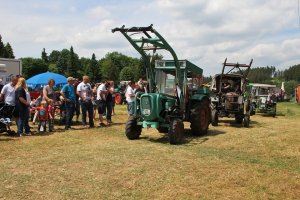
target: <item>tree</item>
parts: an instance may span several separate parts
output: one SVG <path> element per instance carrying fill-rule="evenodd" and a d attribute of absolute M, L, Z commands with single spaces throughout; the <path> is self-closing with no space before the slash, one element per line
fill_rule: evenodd
<path fill-rule="evenodd" d="M 48 71 L 48 64 L 43 61 L 45 60 L 41 59 L 37 59 L 29 57 L 27 58 L 22 58 L 22 70 L 23 74 L 22 75 L 27 79 L 38 74 L 43 73 Z"/>
<path fill-rule="evenodd" d="M 113 60 L 110 58 L 105 58 L 101 60 L 100 65 L 101 77 L 104 79 L 114 80 L 117 81 L 119 77 L 120 69 L 115 65 Z"/>
<path fill-rule="evenodd" d="M 61 52 L 57 62 L 56 61 L 57 70 L 58 68 L 58 73 L 62 75 L 66 75 L 67 67 L 68 67 L 69 51 L 68 49 L 63 49 Z"/>
<path fill-rule="evenodd" d="M 92 58 L 88 64 L 86 70 L 86 74 L 89 76 L 90 82 L 95 83 L 100 82 L 98 74 L 99 70 L 98 61 L 97 62 L 96 57 L 94 53 L 92 54 Z"/>
<path fill-rule="evenodd" d="M 7 43 L 4 48 L 5 49 L 4 53 L 4 57 L 6 58 L 10 58 L 14 59 L 15 58 L 12 47 L 11 47 L 10 43 Z"/>
<path fill-rule="evenodd" d="M 58 73 L 58 68 L 57 70 L 56 64 L 49 64 L 48 66 L 48 70 L 49 72 Z"/>
<path fill-rule="evenodd" d="M 68 76 L 77 77 L 78 75 L 78 68 L 79 62 L 78 55 L 73 51 L 73 47 L 71 46 L 69 53 L 67 64 L 67 72 L 65 73 L 67 77 Z"/>
<path fill-rule="evenodd" d="M 48 62 L 48 57 L 46 51 L 45 53 L 45 49 L 44 47 L 42 53 L 41 57 L 47 64 Z"/>
<path fill-rule="evenodd" d="M 131 67 L 124 67 L 120 73 L 120 80 L 134 80 L 134 75 L 131 69 L 129 68 Z"/>
<path fill-rule="evenodd" d="M 2 57 L 3 59 L 4 55 L 4 50 L 5 52 L 4 48 L 4 45 L 2 41 L 2 37 L 0 34 L 0 59 Z"/>
<path fill-rule="evenodd" d="M 87 68 L 89 64 L 91 61 L 91 60 L 92 59 L 88 58 L 81 57 L 79 60 L 78 75 L 78 77 L 82 77 L 87 74 L 88 74 L 87 72 Z"/>
<path fill-rule="evenodd" d="M 51 63 L 56 63 L 59 59 L 60 55 L 60 51 L 54 50 L 50 53 L 50 54 L 48 58 L 50 64 Z"/>

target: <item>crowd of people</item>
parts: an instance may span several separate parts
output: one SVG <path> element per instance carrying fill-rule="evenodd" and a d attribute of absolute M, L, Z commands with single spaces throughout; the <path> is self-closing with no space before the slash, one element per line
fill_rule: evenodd
<path fill-rule="evenodd" d="M 7 131 L 11 131 L 11 123 L 8 123 L 8 120 L 14 117 L 17 127 L 17 135 L 22 136 L 35 134 L 31 130 L 29 123 L 31 120 L 33 124 L 37 124 L 37 133 L 44 132 L 55 132 L 54 119 L 56 115 L 62 115 L 61 109 L 65 110 L 64 118 L 65 130 L 74 130 L 73 126 L 73 117 L 75 116 L 75 123 L 79 124 L 79 117 L 81 114 L 81 121 L 83 128 L 103 127 L 112 124 L 112 115 L 115 115 L 115 98 L 116 92 L 114 89 L 114 82 L 110 80 L 103 80 L 97 88 L 95 84 L 89 82 L 89 77 L 84 75 L 80 82 L 77 78 L 69 77 L 67 79 L 67 83 L 62 87 L 60 91 L 55 91 L 55 80 L 51 78 L 48 81 L 47 85 L 39 89 L 40 94 L 38 98 L 34 99 L 30 94 L 26 85 L 26 80 L 20 75 L 18 76 L 13 76 L 10 83 L 6 84 L 1 90 L 0 99 L 4 105 L 2 109 L 3 110 L 5 106 L 6 113 L 10 113 L 10 117 L 6 116 L 7 121 L 2 121 L 6 126 Z M 128 118 L 134 114 L 134 101 L 135 93 L 140 92 L 145 92 L 145 87 L 141 78 L 136 84 L 134 81 L 128 81 L 128 84 L 125 90 L 128 112 Z M 96 119 L 97 112 L 99 117 L 99 123 Z M 140 100 L 139 95 L 136 101 Z"/>

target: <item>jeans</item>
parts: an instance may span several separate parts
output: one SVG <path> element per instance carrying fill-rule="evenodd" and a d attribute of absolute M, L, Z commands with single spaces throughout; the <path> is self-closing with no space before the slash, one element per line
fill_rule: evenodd
<path fill-rule="evenodd" d="M 106 108 L 107 112 L 106 113 L 106 117 L 107 121 L 111 121 L 112 107 L 112 102 L 106 102 Z"/>
<path fill-rule="evenodd" d="M 65 128 L 70 128 L 71 126 L 71 122 L 74 114 L 74 110 L 75 104 L 74 102 L 65 102 L 66 108 L 66 113 L 67 111 L 66 116 L 66 124 Z"/>
<path fill-rule="evenodd" d="M 78 99 L 76 102 L 76 106 L 75 111 L 76 115 L 80 115 L 80 104 Z"/>
<path fill-rule="evenodd" d="M 24 109 L 25 110 L 19 112 L 19 116 L 20 116 L 18 123 L 18 132 L 19 134 L 23 134 L 23 132 L 24 134 L 23 129 L 25 129 L 25 133 L 29 133 L 30 132 L 29 123 L 28 125 L 29 112 L 29 108 L 28 108 Z"/>
<path fill-rule="evenodd" d="M 84 126 L 87 125 L 86 118 L 86 114 L 88 111 L 89 123 L 90 127 L 93 127 L 94 126 L 93 117 L 93 111 L 94 111 L 92 102 L 89 98 L 89 100 L 83 100 L 85 101 L 80 100 L 80 102 L 82 110 L 82 122 Z"/>

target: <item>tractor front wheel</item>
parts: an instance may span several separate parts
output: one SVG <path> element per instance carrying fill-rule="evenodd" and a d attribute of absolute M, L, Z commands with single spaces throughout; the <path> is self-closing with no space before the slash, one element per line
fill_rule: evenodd
<path fill-rule="evenodd" d="M 244 127 L 249 127 L 250 119 L 250 115 L 249 114 L 245 114 L 244 117 Z"/>
<path fill-rule="evenodd" d="M 218 114 L 217 110 L 213 109 L 215 110 L 212 110 L 211 115 L 212 122 L 212 126 L 218 126 Z"/>
<path fill-rule="evenodd" d="M 177 144 L 181 143 L 182 138 L 184 130 L 184 125 L 182 121 L 176 118 L 174 119 L 172 119 L 170 125 L 168 132 L 169 140 L 170 140 L 170 144 Z"/>
<path fill-rule="evenodd" d="M 127 120 L 125 128 L 125 133 L 128 139 L 131 140 L 139 139 L 139 137 L 142 131 L 142 127 L 143 126 L 137 125 L 137 118 L 134 116 L 132 116 Z"/>
<path fill-rule="evenodd" d="M 273 113 L 272 114 L 274 118 L 276 115 L 276 105 L 273 105 Z"/>
<path fill-rule="evenodd" d="M 200 135 L 204 135 L 208 132 L 207 131 L 210 121 L 210 112 L 209 103 L 207 99 L 205 99 L 201 101 L 194 104 L 193 108 L 191 111 L 190 119 L 192 134 L 200 136 Z"/>

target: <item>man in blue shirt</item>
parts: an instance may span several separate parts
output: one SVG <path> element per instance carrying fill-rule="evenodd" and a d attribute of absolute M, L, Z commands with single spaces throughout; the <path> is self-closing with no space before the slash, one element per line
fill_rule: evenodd
<path fill-rule="evenodd" d="M 64 85 L 60 93 L 64 99 L 66 107 L 66 112 L 67 110 L 66 117 L 66 122 L 65 129 L 68 130 L 73 130 L 75 129 L 71 128 L 71 122 L 74 114 L 75 102 L 76 104 L 75 94 L 74 90 L 73 85 L 75 79 L 73 77 L 69 77 L 67 78 L 68 82 L 66 85 Z"/>

